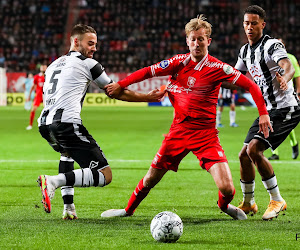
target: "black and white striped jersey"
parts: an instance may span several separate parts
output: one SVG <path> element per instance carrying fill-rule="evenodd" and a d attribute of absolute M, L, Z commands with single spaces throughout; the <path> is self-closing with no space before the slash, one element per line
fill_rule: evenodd
<path fill-rule="evenodd" d="M 82 124 L 80 115 L 84 99 L 90 82 L 93 81 L 101 88 L 113 81 L 106 74 L 102 65 L 93 59 L 84 57 L 80 52 L 71 51 L 66 55 L 62 56 L 49 65 L 45 73 L 45 81 L 43 89 L 43 101 L 44 107 L 38 120 L 39 126 L 52 124 L 52 123 L 57 121 L 71 123 Z"/>
<path fill-rule="evenodd" d="M 243 72 L 249 72 L 256 84 L 260 87 L 267 106 L 267 110 L 286 108 L 284 107 L 298 106 L 298 99 L 295 94 L 292 79 L 288 84 L 288 90 L 285 91 L 280 89 L 280 86 L 276 78 L 276 72 L 284 73 L 282 68 L 277 64 L 281 59 L 288 58 L 286 50 L 283 44 L 279 40 L 272 38 L 265 34 L 257 43 L 252 46 L 248 43 L 243 46 L 240 50 L 237 62 L 235 68 Z"/>
<path fill-rule="evenodd" d="M 222 95 L 222 99 L 231 99 L 232 97 L 232 91 L 233 90 L 229 89 L 223 87 L 220 87 L 219 94 L 219 96 Z"/>

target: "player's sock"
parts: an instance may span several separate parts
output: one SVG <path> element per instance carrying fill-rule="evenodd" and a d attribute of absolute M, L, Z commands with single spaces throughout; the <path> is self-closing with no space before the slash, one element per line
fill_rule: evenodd
<path fill-rule="evenodd" d="M 277 180 L 275 174 L 272 177 L 266 180 L 262 180 L 262 181 L 270 196 L 270 199 L 276 201 L 283 201 L 283 199 L 280 194 L 278 185 L 277 184 Z"/>
<path fill-rule="evenodd" d="M 255 180 L 248 182 L 246 182 L 242 180 L 240 180 L 240 183 L 243 195 L 243 201 L 246 203 L 250 203 L 251 207 L 255 202 L 254 197 L 255 184 Z"/>
<path fill-rule="evenodd" d="M 296 137 L 295 132 L 296 131 L 292 130 L 289 135 L 290 141 L 290 145 L 293 147 L 297 145 L 298 143 Z"/>
<path fill-rule="evenodd" d="M 29 125 L 32 126 L 33 125 L 33 121 L 35 116 L 35 111 L 31 111 L 30 116 L 30 121 Z"/>
<path fill-rule="evenodd" d="M 125 211 L 128 213 L 126 214 L 132 215 L 137 207 L 148 194 L 151 188 L 146 187 L 145 188 L 143 184 L 143 180 L 142 178 L 136 187 L 129 200 L 128 203 L 127 208 L 126 206 Z"/>
<path fill-rule="evenodd" d="M 95 168 L 92 169 L 88 168 L 84 168 L 80 169 L 77 169 L 72 171 L 65 174 L 66 178 L 66 184 L 64 185 L 78 187 L 101 186 L 101 187 L 106 185 L 106 182 L 105 177 L 102 172 Z"/>
<path fill-rule="evenodd" d="M 234 111 L 230 110 L 229 114 L 230 118 L 230 124 L 231 124 L 235 123 L 236 113 L 236 111 Z"/>
<path fill-rule="evenodd" d="M 217 112 L 216 121 L 217 125 L 221 123 L 221 119 L 222 113 L 220 110 L 217 110 Z"/>
<path fill-rule="evenodd" d="M 74 170 L 74 161 L 73 159 L 69 157 L 61 156 L 59 166 L 59 173 L 66 173 L 71 171 Z M 74 190 L 73 186 L 62 186 L 61 189 L 61 194 L 65 205 L 68 204 L 73 204 L 74 200 Z"/>
<path fill-rule="evenodd" d="M 218 195 L 219 193 L 219 197 L 218 204 L 219 208 L 223 211 L 227 209 L 228 207 L 228 205 L 232 200 L 234 196 L 235 192 L 235 189 L 232 195 L 226 195 L 222 194 L 222 193 L 219 189 Z"/>

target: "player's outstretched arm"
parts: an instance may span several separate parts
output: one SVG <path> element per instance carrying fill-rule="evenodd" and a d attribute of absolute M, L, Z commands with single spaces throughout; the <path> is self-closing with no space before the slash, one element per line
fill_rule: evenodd
<path fill-rule="evenodd" d="M 268 138 L 269 136 L 269 129 L 272 133 L 273 131 L 273 130 L 272 126 L 270 122 L 270 118 L 269 115 L 261 115 L 259 118 L 259 131 L 257 132 L 261 132 L 263 133 L 265 138 Z"/>
<path fill-rule="evenodd" d="M 289 81 L 293 78 L 295 71 L 295 70 L 291 62 L 288 58 L 287 58 L 280 60 L 278 63 L 279 66 L 284 70 L 284 74 L 282 75 L 280 75 L 277 71 L 276 73 L 276 77 L 278 82 L 279 82 L 281 90 L 286 90 L 288 89 L 288 85 L 287 85 Z"/>
<path fill-rule="evenodd" d="M 117 83 L 113 83 L 106 85 L 104 88 L 105 91 L 108 96 L 112 98 L 115 98 L 119 96 L 122 90 L 122 87 Z"/>
<path fill-rule="evenodd" d="M 123 89 L 118 96 L 114 98 L 124 101 L 131 102 L 158 102 L 161 100 L 165 93 L 165 91 L 160 91 L 157 89 L 151 91 L 147 94 L 137 92 L 126 89 Z"/>

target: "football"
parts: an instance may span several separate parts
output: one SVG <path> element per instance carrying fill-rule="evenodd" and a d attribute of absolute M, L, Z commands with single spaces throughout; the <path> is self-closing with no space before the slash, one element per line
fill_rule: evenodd
<path fill-rule="evenodd" d="M 159 242 L 169 242 L 167 243 L 175 242 L 179 239 L 183 232 L 183 224 L 181 218 L 176 214 L 172 212 L 166 211 L 158 213 L 151 221 L 150 230 L 152 235 L 155 240 Z"/>

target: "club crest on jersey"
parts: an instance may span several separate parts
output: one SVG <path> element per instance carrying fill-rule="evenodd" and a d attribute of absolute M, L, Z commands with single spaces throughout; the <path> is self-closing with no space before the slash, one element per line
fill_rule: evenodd
<path fill-rule="evenodd" d="M 92 169 L 98 166 L 99 162 L 91 161 L 89 167 L 91 169 Z"/>
<path fill-rule="evenodd" d="M 224 73 L 228 75 L 233 73 L 234 71 L 233 67 L 232 67 L 229 65 L 225 64 L 223 67 L 223 71 L 226 72 Z"/>
<path fill-rule="evenodd" d="M 163 69 L 167 68 L 169 65 L 169 61 L 168 60 L 164 60 L 160 62 L 159 66 Z"/>
<path fill-rule="evenodd" d="M 196 81 L 196 78 L 189 76 L 191 77 L 188 77 L 187 87 L 188 86 L 190 88 L 192 88 L 194 85 Z"/>

